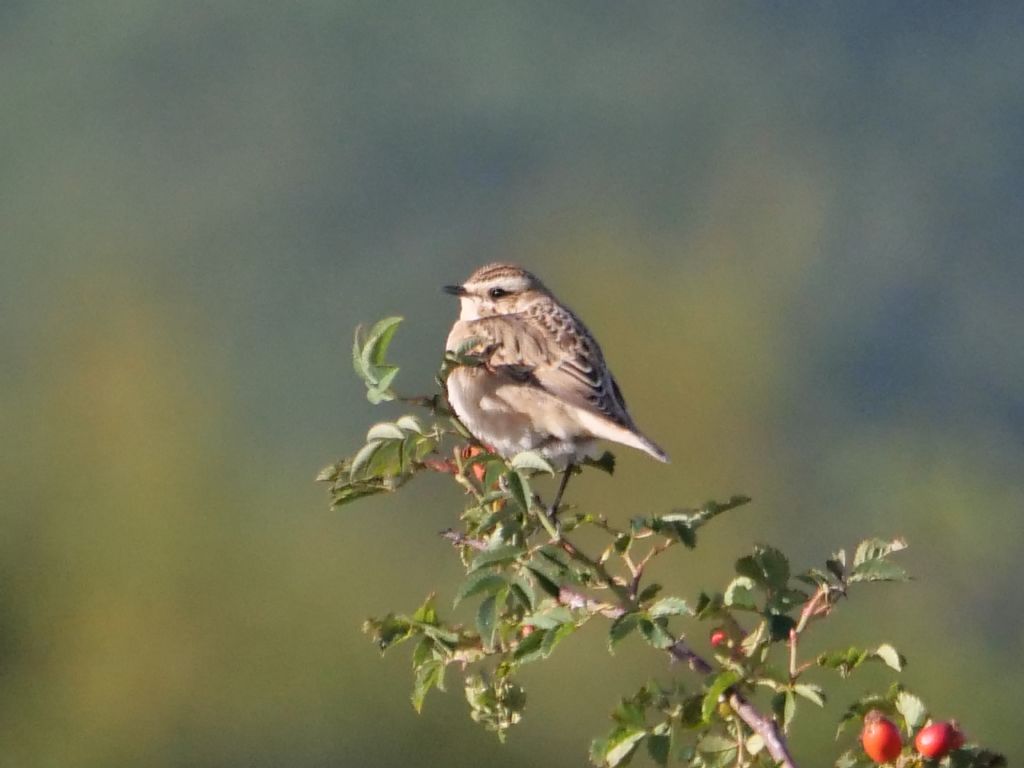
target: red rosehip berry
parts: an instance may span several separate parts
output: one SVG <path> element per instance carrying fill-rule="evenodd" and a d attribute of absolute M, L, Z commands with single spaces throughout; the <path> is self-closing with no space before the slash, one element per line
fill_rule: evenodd
<path fill-rule="evenodd" d="M 710 635 L 710 642 L 713 647 L 719 647 L 726 644 L 728 640 L 728 635 L 723 629 L 719 628 L 712 631 Z"/>
<path fill-rule="evenodd" d="M 520 629 L 520 638 L 524 639 L 530 636 L 535 630 L 535 626 L 528 624 L 523 624 Z"/>
<path fill-rule="evenodd" d="M 963 736 L 951 722 L 934 722 L 919 731 L 915 739 L 915 746 L 918 752 L 923 756 L 930 759 L 938 759 L 943 757 L 951 751 L 963 745 Z"/>
<path fill-rule="evenodd" d="M 888 763 L 894 761 L 899 755 L 902 749 L 902 744 L 899 729 L 878 710 L 873 710 L 864 717 L 864 725 L 861 735 L 861 740 L 865 753 L 876 763 Z"/>

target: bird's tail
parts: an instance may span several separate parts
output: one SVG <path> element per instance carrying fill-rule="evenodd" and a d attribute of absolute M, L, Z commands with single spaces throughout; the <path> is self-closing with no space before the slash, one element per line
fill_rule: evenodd
<path fill-rule="evenodd" d="M 670 463 L 670 458 L 660 447 L 641 433 L 635 433 L 638 439 L 638 443 L 634 446 L 663 463 Z"/>

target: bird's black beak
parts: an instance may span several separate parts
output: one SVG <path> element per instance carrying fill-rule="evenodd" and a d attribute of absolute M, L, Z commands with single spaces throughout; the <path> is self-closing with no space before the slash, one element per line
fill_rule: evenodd
<path fill-rule="evenodd" d="M 447 293 L 460 297 L 466 296 L 468 292 L 466 290 L 462 285 L 447 285 L 443 286 L 443 290 Z"/>

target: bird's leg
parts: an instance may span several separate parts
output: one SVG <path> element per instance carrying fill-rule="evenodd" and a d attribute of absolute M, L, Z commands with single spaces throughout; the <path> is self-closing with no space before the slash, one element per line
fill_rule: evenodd
<path fill-rule="evenodd" d="M 559 506 L 570 477 L 575 470 L 575 464 L 569 463 L 564 471 L 557 491 L 553 501 L 547 511 L 548 519 L 555 520 L 557 516 Z"/>

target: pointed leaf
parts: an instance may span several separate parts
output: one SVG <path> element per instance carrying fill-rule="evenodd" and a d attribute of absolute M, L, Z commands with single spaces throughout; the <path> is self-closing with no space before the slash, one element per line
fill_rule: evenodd
<path fill-rule="evenodd" d="M 906 658 L 901 654 L 890 644 L 882 644 L 875 650 L 874 654 L 887 665 L 891 668 L 897 671 L 902 671 L 906 664 Z"/>
<path fill-rule="evenodd" d="M 897 695 L 895 705 L 897 710 L 903 717 L 907 725 L 908 733 L 920 727 L 927 719 L 928 713 L 922 701 L 917 697 L 905 691 L 902 691 Z"/>
<path fill-rule="evenodd" d="M 372 426 L 369 430 L 366 437 L 366 441 L 381 441 L 390 439 L 397 440 L 403 440 L 405 435 L 399 427 L 395 424 L 387 422 L 381 422 Z"/>
<path fill-rule="evenodd" d="M 645 618 L 640 621 L 639 626 L 642 634 L 646 641 L 654 647 L 660 650 L 667 649 L 675 643 L 675 639 L 666 629 L 667 618 L 663 617 L 653 621 Z"/>
<path fill-rule="evenodd" d="M 677 597 L 666 597 L 657 601 L 651 605 L 647 612 L 651 618 L 674 615 L 693 615 L 693 611 L 689 607 L 685 600 Z"/>
<path fill-rule="evenodd" d="M 634 752 L 642 739 L 646 736 L 646 730 L 627 730 L 617 738 L 612 746 L 606 752 L 604 758 L 609 768 L 614 768 L 627 762 Z"/>
<path fill-rule="evenodd" d="M 716 710 L 720 699 L 728 689 L 740 680 L 740 674 L 734 670 L 727 670 L 718 674 L 705 692 L 702 703 L 702 717 L 704 722 L 710 722 L 712 717 Z"/>
<path fill-rule="evenodd" d="M 489 549 L 482 550 L 473 560 L 468 569 L 469 574 L 483 567 L 487 566 L 512 562 L 525 553 L 525 548 L 517 545 L 504 545 Z"/>
<path fill-rule="evenodd" d="M 404 415 L 396 420 L 395 424 L 401 429 L 408 432 L 413 432 L 421 435 L 425 434 L 425 430 L 422 424 L 415 416 L 409 415 Z"/>
<path fill-rule="evenodd" d="M 373 366 L 378 366 L 384 364 L 387 350 L 398 326 L 402 321 L 403 317 L 387 317 L 375 323 L 368 332 L 360 355 L 364 366 L 368 371 Z"/>
<path fill-rule="evenodd" d="M 622 614 L 613 623 L 609 631 L 609 650 L 613 652 L 616 645 L 637 628 L 641 618 L 640 614 L 633 612 Z"/>
<path fill-rule="evenodd" d="M 755 592 L 756 586 L 754 580 L 748 576 L 738 576 L 729 584 L 724 595 L 724 602 L 726 606 L 732 607 L 745 610 L 758 610 L 755 599 Z"/>
<path fill-rule="evenodd" d="M 468 597 L 478 594 L 494 594 L 508 584 L 503 575 L 482 571 L 469 576 L 463 583 L 457 593 L 453 604 L 456 605 Z"/>
<path fill-rule="evenodd" d="M 906 570 L 899 565 L 890 561 L 882 559 L 875 559 L 865 561 L 855 566 L 849 575 L 849 582 L 878 581 L 909 581 L 909 576 Z"/>
<path fill-rule="evenodd" d="M 855 553 L 853 564 L 855 567 L 871 560 L 883 559 L 892 553 L 906 549 L 907 545 L 904 539 L 898 538 L 891 540 L 872 538 L 863 541 L 859 544 Z"/>
<path fill-rule="evenodd" d="M 517 471 L 507 472 L 505 476 L 507 480 L 509 491 L 512 497 L 523 510 L 528 514 L 531 510 L 531 506 L 532 495 L 529 484 L 525 477 Z"/>
<path fill-rule="evenodd" d="M 497 625 L 499 612 L 503 599 L 499 601 L 499 594 L 493 594 L 485 598 L 479 606 L 476 617 L 476 624 L 484 649 L 490 649 L 494 642 L 494 635 Z"/>
<path fill-rule="evenodd" d="M 555 471 L 551 464 L 540 453 L 533 451 L 526 451 L 518 454 L 511 459 L 510 464 L 515 470 L 522 471 L 543 472 L 554 475 Z"/>
<path fill-rule="evenodd" d="M 357 453 L 353 459 L 350 471 L 350 477 L 354 478 L 358 476 L 361 472 L 369 463 L 383 442 L 374 440 L 365 444 Z"/>
<path fill-rule="evenodd" d="M 794 692 L 798 695 L 814 703 L 820 707 L 824 707 L 826 698 L 824 691 L 820 686 L 813 684 L 798 684 L 794 686 Z"/>

